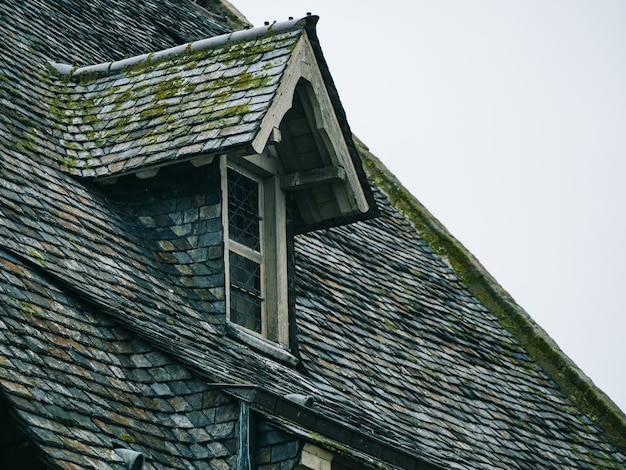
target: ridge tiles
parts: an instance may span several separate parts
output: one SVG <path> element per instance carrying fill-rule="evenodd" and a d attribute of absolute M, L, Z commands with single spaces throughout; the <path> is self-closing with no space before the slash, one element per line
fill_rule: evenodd
<path fill-rule="evenodd" d="M 68 173 L 84 177 L 106 177 L 137 171 L 146 166 L 159 166 L 175 160 L 188 159 L 198 154 L 213 153 L 235 147 L 244 147 L 253 140 L 273 99 L 292 52 L 307 25 L 316 21 L 317 17 L 309 17 L 214 37 L 150 54 L 75 69 L 68 65 L 51 63 L 58 76 L 52 82 L 49 97 L 54 126 L 65 153 L 61 162 Z"/>

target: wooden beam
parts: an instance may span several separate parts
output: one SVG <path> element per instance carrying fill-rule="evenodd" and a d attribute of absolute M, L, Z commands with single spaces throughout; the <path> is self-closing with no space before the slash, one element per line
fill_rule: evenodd
<path fill-rule="evenodd" d="M 159 171 L 160 167 L 152 167 L 154 168 L 149 168 L 135 173 L 138 179 L 146 179 L 151 178 L 157 175 Z"/>
<path fill-rule="evenodd" d="M 292 173 L 284 176 L 281 179 L 281 188 L 286 191 L 293 191 L 300 190 L 316 186 L 341 182 L 345 180 L 346 176 L 344 168 L 340 166 L 330 166 L 328 167 L 318 168 L 308 171 Z"/>

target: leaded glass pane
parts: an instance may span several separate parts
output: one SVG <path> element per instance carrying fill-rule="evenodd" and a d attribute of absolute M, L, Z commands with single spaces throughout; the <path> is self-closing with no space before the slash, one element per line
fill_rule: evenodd
<path fill-rule="evenodd" d="M 229 168 L 228 172 L 228 218 L 230 239 L 248 247 L 256 251 L 260 251 L 260 228 L 259 205 L 259 183 L 234 170 Z"/>
<path fill-rule="evenodd" d="M 262 330 L 261 305 L 262 300 L 261 295 L 260 265 L 257 263 L 234 252 L 230 252 L 229 256 L 230 278 L 230 320 L 260 334 Z"/>

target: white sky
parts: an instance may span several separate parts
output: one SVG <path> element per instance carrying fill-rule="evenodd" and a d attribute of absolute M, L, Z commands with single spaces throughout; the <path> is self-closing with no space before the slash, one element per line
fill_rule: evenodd
<path fill-rule="evenodd" d="M 624 208 L 626 197 L 626 2 L 622 0 L 389 0 L 382 2 L 347 0 L 231 0 L 253 24 L 304 16 L 308 12 L 319 15 L 318 35 L 353 131 L 427 208 L 461 241 L 595 383 L 626 411 L 626 320 L 623 307 L 626 293 L 626 226 Z"/>

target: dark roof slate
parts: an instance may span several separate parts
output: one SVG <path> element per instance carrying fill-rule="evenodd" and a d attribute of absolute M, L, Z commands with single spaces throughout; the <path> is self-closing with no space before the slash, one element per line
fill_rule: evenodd
<path fill-rule="evenodd" d="M 603 440 L 601 431 L 565 397 L 490 312 L 469 293 L 449 266 L 424 242 L 381 192 L 376 193 L 383 215 L 378 219 L 301 236 L 297 238 L 298 270 L 298 339 L 304 364 L 304 374 L 263 357 L 208 329 L 200 317 L 176 316 L 175 324 L 168 324 L 166 315 L 176 315 L 176 303 L 162 296 L 160 305 L 150 303 L 151 291 L 177 293 L 166 277 L 146 278 L 137 270 L 140 265 L 150 273 L 149 259 L 134 255 L 129 244 L 126 254 L 138 257 L 129 264 L 118 253 L 121 240 L 81 241 L 91 248 L 70 253 L 78 270 L 64 268 L 63 256 L 53 257 L 46 238 L 64 245 L 63 232 L 52 236 L 39 224 L 30 235 L 28 225 L 17 225 L 8 210 L 9 191 L 0 191 L 8 226 L 3 223 L 3 236 L 12 228 L 23 236 L 20 247 L 10 243 L 3 248 L 2 290 L 9 315 L 2 344 L 9 349 L 4 388 L 24 420 L 32 415 L 51 419 L 44 396 L 49 389 L 42 383 L 29 384 L 40 398 L 24 401 L 25 378 L 15 382 L 15 370 L 20 366 L 34 374 L 42 374 L 37 353 L 46 355 L 68 324 L 76 322 L 69 307 L 77 302 L 71 299 L 82 293 L 92 305 L 78 303 L 90 316 L 82 322 L 96 324 L 75 329 L 83 342 L 101 351 L 115 351 L 115 347 L 98 339 L 109 337 L 114 318 L 151 342 L 150 350 L 166 350 L 202 378 L 214 382 L 238 384 L 255 383 L 281 396 L 292 392 L 318 396 L 315 411 L 423 458 L 446 461 L 452 468 L 563 468 L 585 468 L 584 462 L 596 462 L 599 468 L 619 468 L 626 459 Z M 64 362 L 54 362 L 68 373 L 55 375 L 60 387 L 76 389 L 73 379 L 86 367 L 98 374 L 111 368 L 101 358 L 89 356 L 84 362 L 79 354 L 69 353 Z M 89 387 L 107 399 L 116 400 L 118 381 L 133 381 L 135 372 L 131 366 L 115 378 L 104 379 Z M 34 210 L 23 194 L 37 191 L 24 177 L 18 194 L 24 214 Z M 57 449 L 58 459 L 83 459 L 79 444 L 66 443 L 68 455 Z M 81 391 L 66 397 L 67 407 L 80 409 Z M 99 427 L 93 440 L 106 441 L 112 438 L 109 429 Z M 128 269 L 139 283 L 131 292 L 132 281 L 118 281 Z M 78 213 L 76 219 L 96 221 L 102 235 L 105 221 Z M 90 213 L 108 213 L 102 200 L 90 206 Z M 9 345 L 25 342 L 21 349 L 36 352 L 19 356 Z M 106 413 L 107 408 L 101 403 L 88 413 Z M 154 410 L 147 408 L 139 413 L 148 422 Z M 52 436 L 40 437 L 46 449 Z M 38 333 L 32 329 L 32 321 L 44 329 Z M 192 309 L 183 296 L 177 303 Z M 168 433 L 166 425 L 154 433 Z M 124 306 L 113 303 L 124 296 Z M 96 252 L 99 265 L 90 260 Z M 47 281 L 40 272 L 56 281 Z"/>
<path fill-rule="evenodd" d="M 626 458 L 602 438 L 602 431 L 574 406 L 517 341 L 471 293 L 456 274 L 407 221 L 406 217 L 390 204 L 385 195 L 377 192 L 377 201 L 382 213 L 380 218 L 301 236 L 298 240 L 298 316 L 301 354 L 306 368 L 342 392 L 342 398 L 353 404 L 364 426 L 376 423 L 400 446 L 420 446 L 427 455 L 436 455 L 451 468 L 584 468 L 588 465 L 598 468 L 619 468 L 626 463 Z"/>
<path fill-rule="evenodd" d="M 305 19 L 214 37 L 150 55 L 73 70 L 68 66 L 55 66 L 67 73 L 54 80 L 50 91 L 51 111 L 55 119 L 60 143 L 66 150 L 62 162 L 70 173 L 86 177 L 109 176 L 127 172 L 146 166 L 157 166 L 172 161 L 249 145 L 256 134 L 276 92 L 290 55 L 306 24 Z"/>
<path fill-rule="evenodd" d="M 108 2 L 94 2 L 95 11 L 78 1 L 52 2 L 28 0 L 8 3 L 2 14 L 9 42 L 1 42 L 0 109 L 0 294 L 6 314 L 0 319 L 0 382 L 4 394 L 33 434 L 33 439 L 58 465 L 71 468 L 109 465 L 111 441 L 129 433 L 160 466 L 190 465 L 202 455 L 184 444 L 176 421 L 204 409 L 193 393 L 209 393 L 209 383 L 252 384 L 279 396 L 295 392 L 319 397 L 312 412 L 426 461 L 445 462 L 453 468 L 624 468 L 626 456 L 610 443 L 601 421 L 579 410 L 495 316 L 446 256 L 432 247 L 437 241 L 426 231 L 416 230 L 393 196 L 397 188 L 380 182 L 374 169 L 369 171 L 382 215 L 377 219 L 296 237 L 297 268 L 297 321 L 302 367 L 298 370 L 259 354 L 225 335 L 206 313 L 206 304 L 157 260 L 128 215 L 102 189 L 59 170 L 57 158 L 67 155 L 51 128 L 46 62 L 95 63 L 150 52 L 154 17 L 132 17 L 146 4 L 170 20 L 188 18 L 194 25 L 180 27 L 196 39 L 226 27 L 196 13 L 192 2 L 128 2 L 113 30 L 107 21 L 91 23 L 94 38 L 101 38 L 110 55 L 105 56 L 78 26 L 59 32 L 46 15 L 54 14 L 68 25 L 91 24 L 84 20 Z M 148 384 L 166 385 L 174 392 L 158 404 L 136 400 L 150 391 Z M 175 45 L 176 40 L 157 33 L 157 50 Z M 183 414 L 171 410 L 182 396 L 188 403 Z M 117 43 L 106 34 L 126 29 L 126 35 Z M 136 436 L 144 425 L 149 429 L 145 442 Z M 112 77 L 107 74 L 90 83 L 94 86 Z"/>
<path fill-rule="evenodd" d="M 0 11 L 0 21 L 7 36 L 22 43 L 18 50 L 43 56 L 57 62 L 86 65 L 125 58 L 168 48 L 173 46 L 227 33 L 233 30 L 226 17 L 221 14 L 214 14 L 189 0 L 173 2 L 166 0 L 91 0 L 88 5 L 78 0 L 64 0 L 44 2 L 33 0 L 16 1 L 8 0 Z"/>
<path fill-rule="evenodd" d="M 19 410 L 19 418 L 27 427 L 28 433 L 40 447 L 47 461 L 68 469 L 103 468 L 126 469 L 113 451 L 114 447 L 131 447 L 141 452 L 158 468 L 198 468 L 208 464 L 234 467 L 235 423 L 238 416 L 238 405 L 181 366 L 179 360 L 163 353 L 108 317 L 97 313 L 92 306 L 69 296 L 35 269 L 21 265 L 20 261 L 0 250 L 0 303 L 4 307 L 0 322 L 0 385 L 12 404 Z"/>

